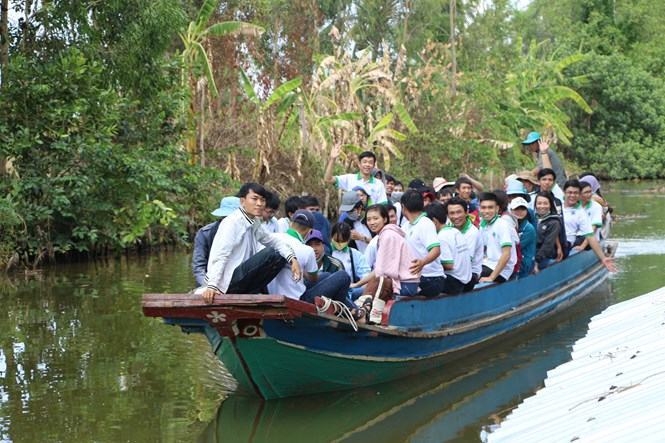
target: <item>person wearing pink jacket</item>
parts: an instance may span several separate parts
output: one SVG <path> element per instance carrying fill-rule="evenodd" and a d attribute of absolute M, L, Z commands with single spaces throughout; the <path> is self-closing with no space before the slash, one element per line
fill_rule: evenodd
<path fill-rule="evenodd" d="M 377 252 L 374 270 L 352 286 L 359 287 L 364 286 L 363 295 L 355 302 L 360 306 L 367 306 L 371 301 L 370 323 L 381 323 L 381 316 L 387 300 L 391 299 L 394 295 L 407 296 L 417 295 L 419 282 L 419 275 L 411 273 L 410 268 L 415 258 L 406 242 L 404 231 L 396 225 L 390 224 L 388 210 L 385 205 L 373 205 L 366 210 L 367 224 L 370 230 L 378 235 Z"/>

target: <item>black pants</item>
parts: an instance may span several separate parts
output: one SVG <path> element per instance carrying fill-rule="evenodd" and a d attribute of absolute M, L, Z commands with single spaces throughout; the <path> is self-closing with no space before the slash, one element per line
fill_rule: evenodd
<path fill-rule="evenodd" d="M 235 269 L 230 283 L 226 293 L 233 294 L 254 294 L 265 293 L 267 284 L 274 279 L 277 275 L 286 265 L 286 261 L 273 247 L 268 247 L 248 259 L 242 263 Z"/>
<path fill-rule="evenodd" d="M 492 274 L 493 270 L 483 264 L 481 277 L 488 277 Z M 506 281 L 506 279 L 500 275 L 494 279 L 494 283 L 502 283 Z"/>
<path fill-rule="evenodd" d="M 438 277 L 421 277 L 419 285 L 420 290 L 419 295 L 430 297 L 437 296 L 442 292 L 443 292 L 446 278 L 442 276 Z"/>
<path fill-rule="evenodd" d="M 464 288 L 463 292 L 469 292 L 473 290 L 475 286 L 478 282 L 480 277 L 479 275 L 474 273 L 472 276 L 471 280 L 464 286 Z"/>
<path fill-rule="evenodd" d="M 443 292 L 450 295 L 455 295 L 463 293 L 466 285 L 454 277 L 450 276 L 451 275 L 446 275 L 444 287 Z"/>

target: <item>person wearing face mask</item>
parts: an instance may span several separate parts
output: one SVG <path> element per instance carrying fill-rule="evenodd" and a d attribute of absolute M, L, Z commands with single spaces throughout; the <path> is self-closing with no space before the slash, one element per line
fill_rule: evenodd
<path fill-rule="evenodd" d="M 366 250 L 367 246 L 371 240 L 371 234 L 367 226 L 363 223 L 364 209 L 365 207 L 360 195 L 361 191 L 353 190 L 344 193 L 342 197 L 342 203 L 339 209 L 340 217 L 339 222 L 347 223 L 351 229 L 351 237 L 352 245 L 362 253 Z"/>
<path fill-rule="evenodd" d="M 358 282 L 371 271 L 363 255 L 356 249 L 349 246 L 349 242 L 351 239 L 351 228 L 347 223 L 339 222 L 332 226 L 332 237 L 331 241 L 332 249 L 332 256 L 340 261 L 343 265 L 350 278 L 352 283 Z M 354 296 L 360 295 L 362 290 L 358 291 L 354 291 Z"/>

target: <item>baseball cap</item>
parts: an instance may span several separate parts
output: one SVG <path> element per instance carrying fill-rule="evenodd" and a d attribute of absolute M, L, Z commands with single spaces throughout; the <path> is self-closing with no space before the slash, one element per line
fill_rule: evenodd
<path fill-rule="evenodd" d="M 512 210 L 522 207 L 528 208 L 528 204 L 526 200 L 522 197 L 518 197 L 513 199 L 510 203 L 509 208 Z"/>
<path fill-rule="evenodd" d="M 537 132 L 533 131 L 528 134 L 525 140 L 522 141 L 522 144 L 530 144 L 537 141 L 541 138 L 541 135 Z"/>
<path fill-rule="evenodd" d="M 314 217 L 310 211 L 304 209 L 300 209 L 295 212 L 291 218 L 291 221 L 297 223 L 301 225 L 309 228 L 313 228 L 315 222 Z"/>
<path fill-rule="evenodd" d="M 305 244 L 306 244 L 311 240 L 318 240 L 322 242 L 324 242 L 323 236 L 321 232 L 319 230 L 313 229 L 312 229 L 307 236 L 305 240 Z"/>
<path fill-rule="evenodd" d="M 447 186 L 454 186 L 456 182 L 452 182 L 446 181 L 446 179 L 442 177 L 436 177 L 433 181 L 433 188 L 435 192 L 438 192 L 443 188 Z"/>
<path fill-rule="evenodd" d="M 339 209 L 340 213 L 342 212 L 346 212 L 350 211 L 361 201 L 356 192 L 357 191 L 348 191 L 343 193 L 342 198 L 341 205 Z"/>

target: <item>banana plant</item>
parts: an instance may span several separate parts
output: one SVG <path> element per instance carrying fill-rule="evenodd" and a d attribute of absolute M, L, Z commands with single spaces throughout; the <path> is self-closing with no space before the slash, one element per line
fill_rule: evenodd
<path fill-rule="evenodd" d="M 220 4 L 220 0 L 205 0 L 195 19 L 189 23 L 186 30 L 179 33 L 184 48 L 181 54 L 182 61 L 181 80 L 183 87 L 190 89 L 189 102 L 184 105 L 189 109 L 183 109 L 189 127 L 194 128 L 197 120 L 198 126 L 186 143 L 192 163 L 196 162 L 197 152 L 197 141 L 196 134 L 200 134 L 198 150 L 201 154 L 202 167 L 205 163 L 204 146 L 204 125 L 205 103 L 208 92 L 214 97 L 218 97 L 219 91 L 213 73 L 213 69 L 205 47 L 206 40 L 211 37 L 219 37 L 237 35 L 258 36 L 264 31 L 262 27 L 244 22 L 234 21 L 226 21 L 208 25 L 213 14 Z M 195 119 L 194 101 L 198 94 L 200 105 L 199 119 Z"/>

